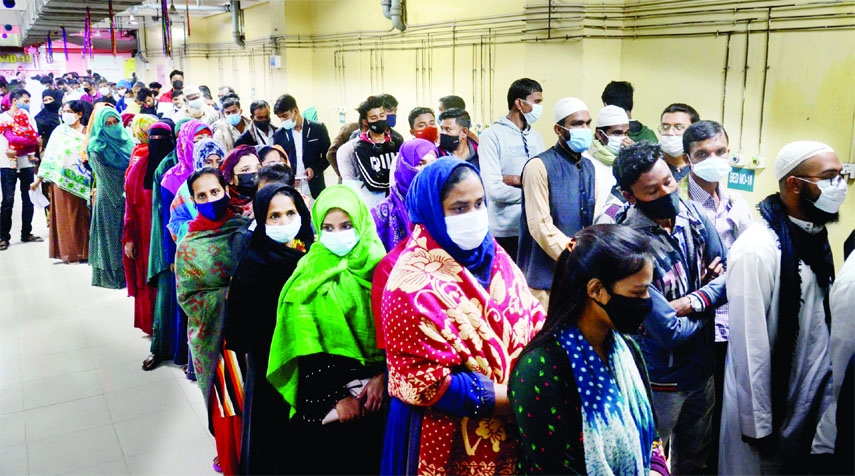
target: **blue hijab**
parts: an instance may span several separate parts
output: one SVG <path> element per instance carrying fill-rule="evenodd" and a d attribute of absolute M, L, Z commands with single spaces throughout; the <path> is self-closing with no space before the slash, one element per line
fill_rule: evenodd
<path fill-rule="evenodd" d="M 468 251 L 462 249 L 452 241 L 447 232 L 442 204 L 441 192 L 445 184 L 457 167 L 469 167 L 480 178 L 477 168 L 467 162 L 454 158 L 441 158 L 426 166 L 417 174 L 410 187 L 406 197 L 406 204 L 412 224 L 422 224 L 434 240 L 460 264 L 467 268 L 486 289 L 489 285 L 491 278 L 492 262 L 495 255 L 495 246 L 492 234 L 488 232 L 484 240 L 479 247 Z"/>

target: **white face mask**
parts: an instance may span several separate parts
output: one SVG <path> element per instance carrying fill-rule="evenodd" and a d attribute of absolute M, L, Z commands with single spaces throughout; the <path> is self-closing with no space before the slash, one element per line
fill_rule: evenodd
<path fill-rule="evenodd" d="M 523 101 L 532 106 L 532 111 L 527 113 L 523 113 L 524 116 L 527 123 L 530 125 L 534 123 L 538 120 L 541 115 L 543 111 L 543 105 L 541 104 L 530 103 L 530 102 L 523 100 Z"/>
<path fill-rule="evenodd" d="M 282 121 L 282 127 L 286 130 L 292 130 L 296 125 L 296 121 L 292 118 L 287 119 L 289 120 Z"/>
<path fill-rule="evenodd" d="M 616 156 L 621 149 L 624 136 L 608 136 L 608 142 L 605 147 Z"/>
<path fill-rule="evenodd" d="M 188 107 L 192 108 L 193 109 L 201 109 L 204 105 L 204 98 L 200 97 L 195 99 L 194 99 L 187 102 Z"/>
<path fill-rule="evenodd" d="M 475 249 L 481 245 L 489 232 L 488 216 L 486 206 L 482 205 L 480 209 L 461 215 L 446 216 L 445 221 L 447 233 L 453 242 L 463 250 L 467 251 Z"/>
<path fill-rule="evenodd" d="M 820 195 L 814 203 L 815 207 L 827 213 L 833 214 L 838 212 L 846 198 L 847 190 L 847 182 L 841 178 L 836 185 L 832 185 L 829 180 L 821 180 L 814 182 L 820 190 Z M 804 179 L 800 180 L 809 181 Z"/>
<path fill-rule="evenodd" d="M 678 157 L 684 154 L 683 147 L 682 136 L 661 136 L 659 140 L 660 147 L 664 153 L 672 157 Z"/>
<path fill-rule="evenodd" d="M 343 257 L 349 253 L 356 245 L 359 241 L 359 237 L 355 229 L 351 229 L 338 232 L 332 232 L 322 231 L 319 241 L 322 244 L 333 253 L 338 256 Z"/>
<path fill-rule="evenodd" d="M 720 157 L 710 157 L 703 161 L 692 165 L 692 170 L 695 175 L 701 179 L 708 182 L 719 182 L 725 179 L 732 169 L 728 160 Z"/>
<path fill-rule="evenodd" d="M 99 89 L 99 93 L 103 96 L 105 97 L 109 95 L 110 94 L 110 90 L 109 87 L 102 87 L 100 88 Z"/>
<path fill-rule="evenodd" d="M 64 112 L 61 116 L 63 123 L 64 123 L 70 126 L 73 125 L 79 121 L 79 117 L 76 113 L 70 112 Z"/>
<path fill-rule="evenodd" d="M 302 221 L 298 218 L 296 218 L 289 223 L 284 225 L 265 225 L 265 230 L 268 237 L 279 243 L 285 244 L 293 240 L 299 232 L 302 226 Z"/>

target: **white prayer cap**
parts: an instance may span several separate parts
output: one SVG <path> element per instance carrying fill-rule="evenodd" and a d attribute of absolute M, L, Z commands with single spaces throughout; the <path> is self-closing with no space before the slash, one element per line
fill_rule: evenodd
<path fill-rule="evenodd" d="M 582 100 L 572 97 L 561 98 L 556 104 L 553 111 L 554 123 L 558 123 L 568 116 L 580 111 L 588 111 L 588 108 Z"/>
<path fill-rule="evenodd" d="M 196 86 L 185 86 L 182 91 L 185 97 L 196 94 L 201 96 L 201 92 L 199 88 Z"/>
<path fill-rule="evenodd" d="M 799 165 L 810 158 L 819 154 L 827 152 L 835 152 L 832 148 L 824 143 L 813 141 L 796 141 L 788 144 L 783 147 L 778 154 L 775 160 L 774 169 L 776 180 L 780 181 L 783 178 Z"/>
<path fill-rule="evenodd" d="M 596 123 L 596 127 L 609 127 L 617 125 L 629 124 L 629 119 L 624 109 L 618 106 L 612 105 L 608 105 L 601 109 L 597 117 Z"/>

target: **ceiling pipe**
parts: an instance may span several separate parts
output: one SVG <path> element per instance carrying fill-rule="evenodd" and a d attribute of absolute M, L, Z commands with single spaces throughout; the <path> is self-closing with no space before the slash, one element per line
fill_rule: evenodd
<path fill-rule="evenodd" d="M 391 10 L 392 0 L 381 0 L 381 5 L 383 14 L 387 19 L 391 20 L 392 18 L 390 10 Z"/>
<path fill-rule="evenodd" d="M 142 4 L 129 8 L 125 13 L 142 16 L 145 15 L 159 15 L 161 10 L 160 5 L 148 4 Z M 193 4 L 183 7 L 192 12 L 228 13 L 232 7 L 228 4 L 216 6 L 198 5 L 191 5 Z M 156 13 L 139 13 L 142 11 L 153 11 Z"/>
<path fill-rule="evenodd" d="M 391 4 L 389 8 L 389 18 L 391 19 L 393 27 L 398 30 L 402 32 L 406 30 L 407 26 L 404 20 L 404 0 L 390 0 Z M 385 3 L 384 5 L 384 16 L 385 14 Z"/>
<path fill-rule="evenodd" d="M 245 47 L 245 41 L 244 36 L 241 32 L 240 23 L 241 9 L 240 4 L 240 0 L 230 0 L 231 13 L 232 19 L 232 25 L 234 42 L 241 47 Z"/>

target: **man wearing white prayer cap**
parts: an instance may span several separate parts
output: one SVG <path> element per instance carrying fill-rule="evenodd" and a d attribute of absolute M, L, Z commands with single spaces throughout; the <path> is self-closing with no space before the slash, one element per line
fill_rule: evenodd
<path fill-rule="evenodd" d="M 581 229 L 592 224 L 596 199 L 595 170 L 592 161 L 583 155 L 592 143 L 591 116 L 585 103 L 578 98 L 568 97 L 558 101 L 553 108 L 553 130 L 558 139 L 554 146 L 529 160 L 524 167 L 521 178 L 522 188 L 522 211 L 517 262 L 525 275 L 533 294 L 547 307 L 555 263 L 573 235 Z"/>
<path fill-rule="evenodd" d="M 623 108 L 615 105 L 607 105 L 600 110 L 596 120 L 596 127 L 592 144 L 588 152 L 593 159 L 596 173 L 597 199 L 595 217 L 600 215 L 607 207 L 611 209 L 620 209 L 624 202 L 620 193 L 612 193 L 616 183 L 612 171 L 612 165 L 620 149 L 635 142 L 628 137 L 630 126 L 629 116 Z"/>
<path fill-rule="evenodd" d="M 203 121 L 210 126 L 220 118 L 220 114 L 211 106 L 205 103 L 205 100 L 198 86 L 187 86 L 183 89 L 184 101 L 184 105 L 174 113 L 173 120 L 178 121 L 185 118 L 196 119 Z"/>
<path fill-rule="evenodd" d="M 826 300 L 834 278 L 834 267 L 825 224 L 836 222 L 848 187 L 841 174 L 842 166 L 837 154 L 826 144 L 810 141 L 797 141 L 782 147 L 772 168 L 779 185 L 779 192 L 766 197 L 759 205 L 761 218 L 736 240 L 729 253 L 726 286 L 729 306 L 730 338 L 725 371 L 718 474 L 807 474 L 813 467 L 809 466 L 812 441 L 814 453 L 832 453 L 834 446 L 833 436 L 816 430 L 832 399 L 831 359 L 829 352 L 829 315 Z"/>

